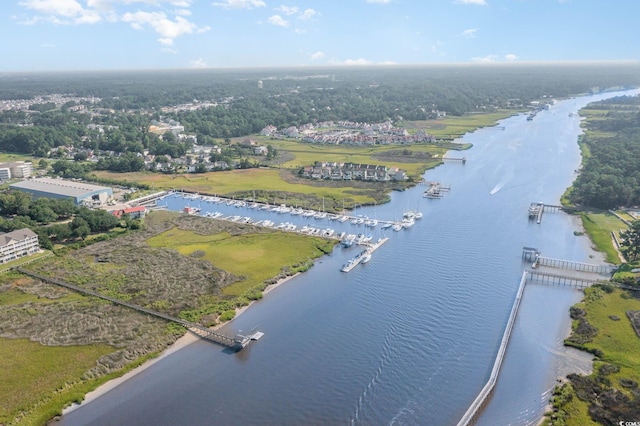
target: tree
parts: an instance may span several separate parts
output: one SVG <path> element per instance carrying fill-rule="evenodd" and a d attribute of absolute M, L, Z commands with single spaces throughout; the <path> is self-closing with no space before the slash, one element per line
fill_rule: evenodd
<path fill-rule="evenodd" d="M 628 230 L 621 233 L 622 245 L 623 246 L 622 251 L 628 260 L 632 261 L 637 260 L 640 255 L 640 220 L 634 220 Z"/>
<path fill-rule="evenodd" d="M 39 164 L 38 162 L 38 167 L 43 170 L 48 168 L 48 162 L 44 159 L 40 159 Z"/>

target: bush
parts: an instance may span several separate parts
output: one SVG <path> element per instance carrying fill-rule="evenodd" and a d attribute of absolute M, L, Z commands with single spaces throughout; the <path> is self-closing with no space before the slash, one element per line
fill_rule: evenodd
<path fill-rule="evenodd" d="M 220 321 L 225 322 L 230 320 L 234 318 L 235 316 L 235 310 L 226 310 L 220 317 Z"/>

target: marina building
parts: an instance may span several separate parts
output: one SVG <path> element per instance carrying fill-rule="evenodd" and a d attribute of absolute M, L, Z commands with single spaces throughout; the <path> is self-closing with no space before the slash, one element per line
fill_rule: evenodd
<path fill-rule="evenodd" d="M 21 181 L 10 185 L 10 189 L 18 190 L 29 193 L 35 198 L 45 197 L 49 198 L 68 199 L 72 199 L 76 205 L 84 205 L 97 206 L 106 203 L 113 193 L 112 188 L 100 186 L 74 181 L 60 179 L 44 178 L 39 178 Z"/>

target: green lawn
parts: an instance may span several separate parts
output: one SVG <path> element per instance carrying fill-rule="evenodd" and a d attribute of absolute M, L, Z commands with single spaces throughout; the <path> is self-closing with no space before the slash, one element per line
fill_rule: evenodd
<path fill-rule="evenodd" d="M 296 234 L 281 232 L 247 234 L 236 236 L 225 233 L 210 235 L 200 235 L 193 232 L 175 228 L 146 240 L 151 247 L 161 247 L 174 249 L 184 256 L 188 256 L 199 250 L 205 253 L 202 258 L 207 260 L 216 267 L 238 276 L 247 277 L 242 281 L 234 284 L 224 289 L 225 294 L 234 295 L 239 295 L 281 272 L 282 265 L 295 265 L 320 256 L 331 249 L 333 243 L 320 238 L 310 237 L 304 237 Z"/>
<path fill-rule="evenodd" d="M 606 261 L 615 264 L 619 264 L 620 260 L 612 242 L 611 232 L 617 232 L 624 230 L 628 227 L 622 221 L 612 214 L 607 212 L 581 212 L 582 223 L 587 233 L 598 250 L 606 254 Z"/>

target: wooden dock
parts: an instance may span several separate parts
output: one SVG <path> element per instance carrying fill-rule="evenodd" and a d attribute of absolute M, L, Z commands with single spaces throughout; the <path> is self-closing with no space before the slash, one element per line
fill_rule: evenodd
<path fill-rule="evenodd" d="M 191 332 L 202 338 L 238 351 L 247 346 L 251 340 L 256 340 L 263 335 L 258 336 L 258 333 L 248 336 L 239 336 L 233 337 L 217 331 L 212 330 L 200 324 L 191 322 L 159 312 L 128 302 L 124 301 L 87 289 L 59 280 L 41 275 L 19 268 L 14 269 L 23 274 L 40 280 L 44 282 L 54 284 L 80 293 L 89 296 L 95 297 L 112 302 L 112 303 L 128 307 L 137 311 L 185 326 Z"/>
<path fill-rule="evenodd" d="M 445 162 L 453 162 L 463 164 L 463 165 L 466 164 L 466 157 L 442 157 L 442 160 Z"/>
<path fill-rule="evenodd" d="M 378 249 L 381 246 L 388 241 L 389 237 L 384 237 L 379 240 L 373 244 L 364 244 L 368 247 L 364 251 L 360 253 L 356 256 L 343 265 L 341 269 L 342 272 L 350 272 L 354 268 L 361 263 L 364 258 L 366 254 L 372 255 L 374 251 Z"/>
<path fill-rule="evenodd" d="M 529 211 L 529 219 L 535 219 L 538 224 L 540 224 L 542 220 L 543 213 L 546 211 L 551 212 L 557 212 L 563 210 L 563 206 L 540 203 L 542 202 L 536 203 L 535 202 L 530 204 Z"/>

